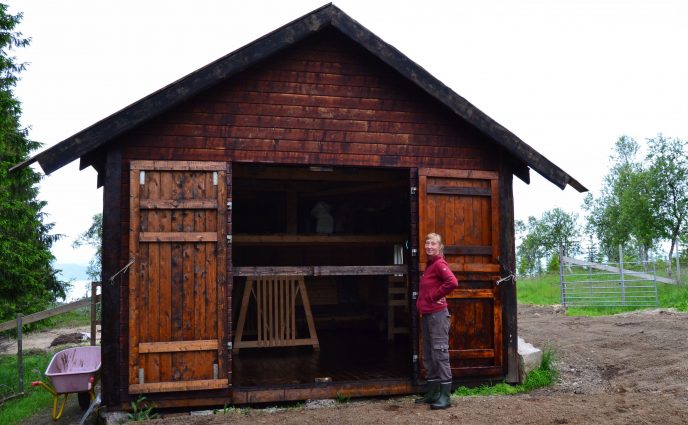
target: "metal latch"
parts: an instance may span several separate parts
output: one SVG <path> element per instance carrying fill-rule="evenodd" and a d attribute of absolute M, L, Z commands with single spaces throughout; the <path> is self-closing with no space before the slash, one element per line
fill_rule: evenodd
<path fill-rule="evenodd" d="M 227 239 L 227 243 L 232 243 L 232 235 L 227 235 L 226 238 Z"/>
<path fill-rule="evenodd" d="M 418 292 L 414 291 L 412 293 L 412 299 L 415 300 L 416 300 L 418 296 Z"/>
<path fill-rule="evenodd" d="M 228 350 L 232 350 L 233 346 L 232 342 L 230 341 L 231 342 L 227 342 L 227 348 Z"/>
<path fill-rule="evenodd" d="M 227 201 L 227 208 L 228 210 L 232 210 L 232 201 Z"/>
<path fill-rule="evenodd" d="M 410 194 L 413 196 L 417 194 L 417 187 L 413 186 L 411 187 L 410 188 Z"/>
<path fill-rule="evenodd" d="M 417 256 L 418 252 L 419 251 L 415 248 L 411 249 L 411 256 L 413 257 Z"/>

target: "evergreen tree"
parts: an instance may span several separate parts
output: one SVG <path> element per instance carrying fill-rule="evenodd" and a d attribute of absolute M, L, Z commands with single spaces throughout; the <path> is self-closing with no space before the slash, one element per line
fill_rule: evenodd
<path fill-rule="evenodd" d="M 49 234 L 53 224 L 45 224 L 44 202 L 37 199 L 40 175 L 29 167 L 8 171 L 11 167 L 27 159 L 31 151 L 39 147 L 39 143 L 29 140 L 27 130 L 20 127 L 21 104 L 14 96 L 13 90 L 24 65 L 16 63 L 16 58 L 10 55 L 13 49 L 27 46 L 30 40 L 15 30 L 23 15 L 10 15 L 6 4 L 0 4 L 0 322 L 15 317 L 17 313 L 26 314 L 42 310 L 58 297 L 64 298 L 66 284 L 58 280 L 52 265 L 54 258 L 49 249 L 58 236 Z"/>

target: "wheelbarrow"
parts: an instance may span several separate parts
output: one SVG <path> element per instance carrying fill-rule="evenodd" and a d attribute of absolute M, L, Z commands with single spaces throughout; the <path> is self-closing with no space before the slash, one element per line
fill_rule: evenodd
<path fill-rule="evenodd" d="M 32 382 L 31 386 L 41 386 L 53 395 L 53 402 L 52 419 L 56 421 L 61 418 L 69 393 L 77 393 L 80 408 L 85 412 L 95 397 L 94 389 L 97 376 L 101 366 L 101 352 L 99 346 L 84 346 L 63 350 L 55 354 L 51 360 L 44 374 L 50 378 L 52 386 L 41 381 Z M 58 411 L 58 404 L 61 399 L 61 404 Z"/>

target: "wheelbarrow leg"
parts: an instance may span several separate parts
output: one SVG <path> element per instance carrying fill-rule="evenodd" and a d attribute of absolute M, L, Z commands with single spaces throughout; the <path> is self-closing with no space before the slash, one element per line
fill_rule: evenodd
<path fill-rule="evenodd" d="M 36 381 L 31 384 L 33 386 L 41 386 L 53 395 L 53 401 L 52 418 L 55 422 L 60 419 L 63 413 L 66 402 L 68 395 L 68 393 L 59 394 L 52 388 L 43 382 L 39 381 Z M 62 397 L 62 401 L 58 412 L 58 402 L 61 396 Z"/>

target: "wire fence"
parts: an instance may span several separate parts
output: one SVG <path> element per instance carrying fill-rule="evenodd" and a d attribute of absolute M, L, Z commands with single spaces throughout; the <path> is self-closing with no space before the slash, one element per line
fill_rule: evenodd
<path fill-rule="evenodd" d="M 659 305 L 657 287 L 657 280 L 665 280 L 657 277 L 655 262 L 647 262 L 593 263 L 560 256 L 560 278 L 561 302 L 566 307 L 655 307 Z"/>

